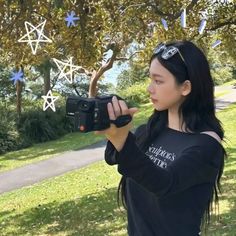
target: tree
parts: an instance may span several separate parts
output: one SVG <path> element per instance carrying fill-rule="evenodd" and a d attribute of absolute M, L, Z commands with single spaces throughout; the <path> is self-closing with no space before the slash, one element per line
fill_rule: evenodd
<path fill-rule="evenodd" d="M 51 58 L 56 58 L 61 60 L 67 57 L 73 57 L 74 64 L 82 66 L 82 68 L 80 72 L 86 74 L 89 81 L 89 96 L 95 96 L 97 92 L 97 84 L 99 79 L 103 77 L 104 72 L 110 69 L 115 61 L 121 61 L 128 60 L 132 57 L 137 55 L 136 52 L 129 53 L 130 45 L 134 42 L 138 45 L 143 46 L 143 50 L 138 54 L 142 60 L 147 61 L 153 48 L 157 42 L 169 40 L 184 39 L 190 39 L 196 42 L 207 50 L 213 42 L 214 35 L 217 34 L 223 43 L 219 48 L 226 51 L 235 60 L 236 54 L 233 40 L 235 29 L 235 6 L 231 1 L 225 2 L 219 1 L 199 0 L 169 0 L 165 1 L 153 0 L 142 1 L 138 0 L 127 1 L 123 0 L 114 1 L 108 0 L 85 0 L 65 1 L 57 0 L 51 1 L 45 0 L 39 1 L 27 0 L 8 0 L 6 1 L 0 0 L 1 7 L 0 12 L 0 35 L 1 46 L 0 50 L 4 60 L 10 65 L 24 68 L 25 74 L 30 73 L 31 65 L 38 65 L 44 78 L 45 88 L 45 93 L 50 87 Z M 47 21 L 44 30 L 45 34 L 53 41 L 43 45 L 38 51 L 36 55 L 32 55 L 29 45 L 17 42 L 20 37 L 25 33 L 25 27 L 24 22 L 28 21 L 35 25 L 46 19 Z M 73 10 L 80 18 L 76 27 L 67 27 L 65 23 L 66 14 Z M 208 12 L 208 19 L 206 29 L 202 35 L 198 34 L 199 23 L 204 16 L 206 9 Z M 179 18 L 184 8 L 186 8 L 187 16 L 187 28 L 183 29 L 180 25 Z M 160 22 L 163 17 L 168 23 L 169 31 L 165 30 Z M 106 63 L 102 63 L 104 57 L 109 50 L 113 52 L 110 58 L 106 59 Z"/>

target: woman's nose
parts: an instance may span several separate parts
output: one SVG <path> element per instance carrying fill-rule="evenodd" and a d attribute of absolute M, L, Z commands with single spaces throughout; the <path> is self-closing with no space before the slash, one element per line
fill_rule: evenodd
<path fill-rule="evenodd" d="M 152 93 L 153 93 L 153 89 L 151 83 L 147 86 L 147 92 Z"/>

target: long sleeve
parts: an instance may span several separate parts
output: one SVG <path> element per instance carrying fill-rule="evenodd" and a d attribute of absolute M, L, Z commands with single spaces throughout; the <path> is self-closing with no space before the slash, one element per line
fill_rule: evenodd
<path fill-rule="evenodd" d="M 108 139 L 105 151 L 105 160 L 108 165 L 113 165 L 118 164 L 117 159 L 119 153 L 117 151 L 111 142 Z M 139 135 L 141 130 L 146 126 L 144 125 L 139 126 L 134 132 L 134 135 Z"/>
<path fill-rule="evenodd" d="M 108 140 L 107 143 L 105 151 L 105 160 L 107 164 L 112 165 L 118 164 L 117 160 L 118 154 L 117 150 L 115 148 L 112 143 Z"/>
<path fill-rule="evenodd" d="M 214 183 L 218 172 L 219 158 L 220 160 L 221 152 L 220 145 L 214 141 L 207 139 L 206 140 L 210 142 L 203 146 L 194 146 L 183 151 L 180 157 L 165 169 L 155 165 L 153 163 L 138 147 L 135 141 L 135 135 L 130 132 L 122 150 L 118 153 L 113 146 L 113 150 L 116 161 L 112 163 L 118 163 L 118 169 L 119 173 L 126 177 L 130 177 L 147 190 L 159 196 L 176 193 L 197 184 L 208 183 Z M 111 152 L 112 148 L 111 146 L 109 150 Z"/>

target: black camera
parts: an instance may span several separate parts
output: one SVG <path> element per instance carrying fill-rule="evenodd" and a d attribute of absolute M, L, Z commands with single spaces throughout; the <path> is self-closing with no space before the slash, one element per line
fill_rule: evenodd
<path fill-rule="evenodd" d="M 70 116 L 74 118 L 75 128 L 77 130 L 84 133 L 92 131 L 96 131 L 103 130 L 109 128 L 111 123 L 115 124 L 117 127 L 121 127 L 129 123 L 133 118 L 129 115 L 124 115 L 120 116 L 115 120 L 110 120 L 108 115 L 107 104 L 112 101 L 112 96 L 116 96 L 118 100 L 123 100 L 122 98 L 116 95 L 110 95 L 108 96 L 98 96 L 94 98 L 85 98 L 77 96 L 72 96 L 67 98 L 66 105 L 66 112 L 67 116 Z"/>

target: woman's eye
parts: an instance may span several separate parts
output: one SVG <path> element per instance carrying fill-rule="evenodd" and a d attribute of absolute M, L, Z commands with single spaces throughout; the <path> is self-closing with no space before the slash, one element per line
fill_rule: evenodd
<path fill-rule="evenodd" d="M 157 84 L 161 84 L 162 82 L 163 81 L 155 80 L 156 85 Z"/>

